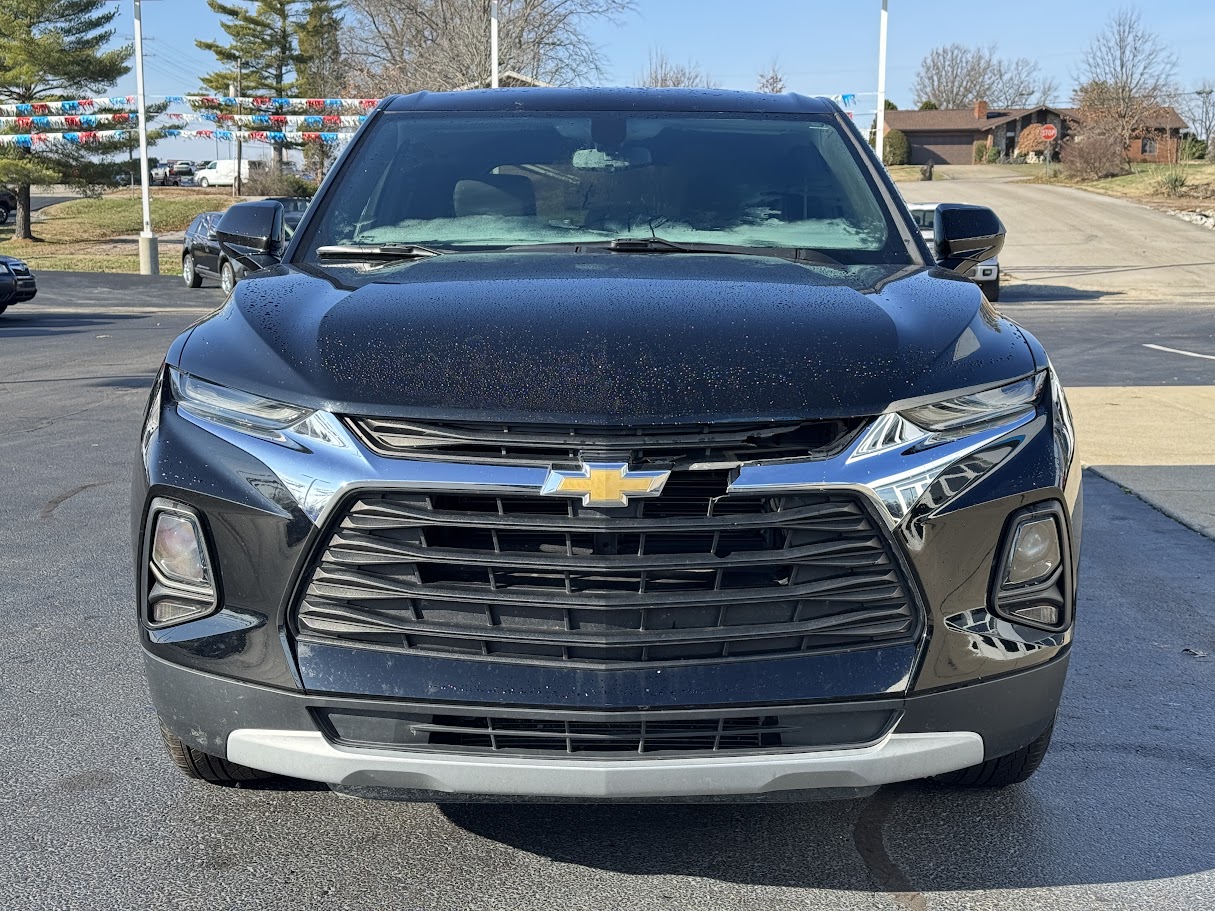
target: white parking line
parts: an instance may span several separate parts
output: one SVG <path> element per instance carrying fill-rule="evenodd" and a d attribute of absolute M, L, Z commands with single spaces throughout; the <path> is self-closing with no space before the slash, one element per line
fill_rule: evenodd
<path fill-rule="evenodd" d="M 1215 360 L 1215 355 L 1211 355 L 1191 352 L 1153 344 L 1144 344 L 1143 347 L 1170 353 L 1211 360 Z"/>

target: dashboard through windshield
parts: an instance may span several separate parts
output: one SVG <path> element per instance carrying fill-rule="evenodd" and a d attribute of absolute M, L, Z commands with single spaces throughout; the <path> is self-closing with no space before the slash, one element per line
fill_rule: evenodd
<path fill-rule="evenodd" d="M 658 238 L 673 243 L 819 251 L 846 265 L 910 263 L 912 258 L 850 136 L 829 116 L 716 115 L 657 112 L 602 113 L 432 113 L 384 112 L 368 125 L 359 150 L 328 188 L 293 259 L 320 264 L 328 247 L 419 245 L 438 252 L 519 249 Z"/>

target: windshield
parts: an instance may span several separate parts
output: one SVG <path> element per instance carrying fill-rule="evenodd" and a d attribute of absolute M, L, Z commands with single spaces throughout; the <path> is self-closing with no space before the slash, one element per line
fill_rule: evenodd
<path fill-rule="evenodd" d="M 851 140 L 832 118 L 824 116 L 718 115 L 667 113 L 389 113 L 379 115 L 326 194 L 295 259 L 320 263 L 318 248 L 340 245 L 416 244 L 442 251 L 473 251 L 657 237 L 680 244 L 710 244 L 821 251 L 845 264 L 910 263 L 910 255 Z"/>

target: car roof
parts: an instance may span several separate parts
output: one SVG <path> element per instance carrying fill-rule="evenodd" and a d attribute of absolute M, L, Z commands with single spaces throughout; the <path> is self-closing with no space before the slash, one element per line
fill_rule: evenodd
<path fill-rule="evenodd" d="M 432 111 L 453 112 L 476 111 L 664 111 L 698 113 L 834 113 L 841 110 L 828 98 L 804 96 L 792 93 L 776 94 L 711 89 L 601 88 L 518 88 L 436 92 L 419 92 L 407 95 L 391 95 L 381 102 L 380 109 L 390 111 Z"/>

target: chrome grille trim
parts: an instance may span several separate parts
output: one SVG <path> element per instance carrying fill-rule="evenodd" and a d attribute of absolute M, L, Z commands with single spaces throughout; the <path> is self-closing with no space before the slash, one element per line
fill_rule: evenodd
<path fill-rule="evenodd" d="M 359 416 L 342 418 L 357 438 L 375 454 L 388 458 L 432 459 L 459 463 L 529 465 L 575 464 L 589 455 L 617 458 L 634 466 L 669 464 L 686 466 L 697 463 L 736 464 L 747 461 L 826 458 L 839 452 L 869 419 L 865 418 L 783 422 L 757 422 L 690 425 L 600 426 L 428 421 Z"/>

